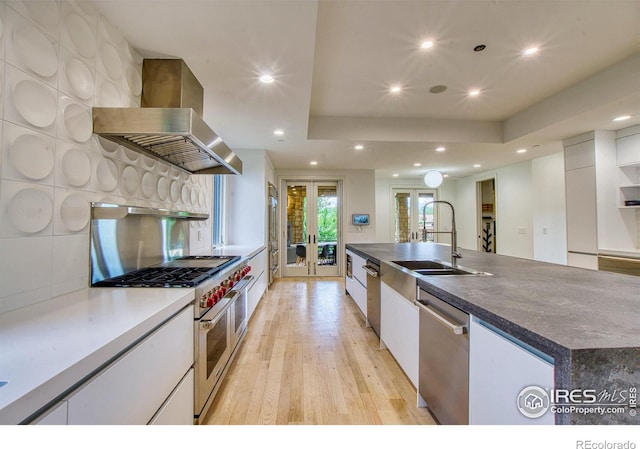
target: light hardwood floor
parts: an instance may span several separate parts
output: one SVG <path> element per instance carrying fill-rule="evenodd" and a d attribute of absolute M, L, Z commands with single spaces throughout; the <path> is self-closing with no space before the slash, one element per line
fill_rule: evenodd
<path fill-rule="evenodd" d="M 372 330 L 365 327 L 364 319 L 351 298 L 344 293 L 344 281 L 339 278 L 283 278 L 274 282 L 253 315 L 244 341 L 216 397 L 207 417 L 208 424 L 435 424 L 426 409 L 416 407 L 416 391 L 388 351 L 379 349 L 379 342 Z"/>

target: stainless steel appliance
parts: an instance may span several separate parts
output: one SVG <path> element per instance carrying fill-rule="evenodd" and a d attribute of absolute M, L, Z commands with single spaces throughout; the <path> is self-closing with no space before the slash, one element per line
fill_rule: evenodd
<path fill-rule="evenodd" d="M 91 226 L 91 269 L 92 287 L 163 288 L 195 288 L 194 327 L 194 369 L 195 373 L 194 410 L 194 420 L 197 425 L 204 418 L 221 382 L 247 330 L 247 292 L 255 279 L 249 275 L 251 268 L 238 256 L 183 255 L 188 251 L 188 228 L 184 222 L 193 219 L 204 219 L 200 215 L 143 208 L 93 203 Z"/>
<path fill-rule="evenodd" d="M 97 107 L 93 108 L 93 129 L 94 133 L 128 148 L 163 160 L 191 173 L 206 174 L 242 174 L 242 162 L 201 118 L 203 111 L 203 88 L 184 61 L 180 59 L 144 59 L 142 71 L 142 99 L 140 108 L 113 108 Z"/>
<path fill-rule="evenodd" d="M 419 299 L 415 302 L 419 307 L 419 379 L 418 392 L 440 424 L 468 424 L 469 342 L 469 315 L 423 290 L 419 288 Z"/>
<path fill-rule="evenodd" d="M 380 337 L 381 308 L 380 289 L 380 265 L 376 262 L 371 260 L 367 260 L 366 264 L 362 267 L 367 274 L 367 322 L 375 333 Z"/>
<path fill-rule="evenodd" d="M 269 253 L 269 285 L 272 283 L 279 269 L 279 250 L 277 234 L 277 215 L 278 193 L 276 187 L 272 184 L 268 182 L 268 231 Z"/>

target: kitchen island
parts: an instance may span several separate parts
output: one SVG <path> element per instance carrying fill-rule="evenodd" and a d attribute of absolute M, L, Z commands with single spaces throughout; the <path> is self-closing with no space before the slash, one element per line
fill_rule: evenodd
<path fill-rule="evenodd" d="M 417 277 L 417 283 L 420 288 L 553 358 L 555 389 L 630 392 L 640 384 L 638 365 L 640 353 L 640 277 L 601 272 L 467 250 L 461 250 L 463 258 L 459 263 L 466 267 L 490 273 L 490 276 L 445 276 Z M 401 270 L 393 261 L 410 260 L 437 260 L 450 261 L 450 246 L 425 243 L 407 243 L 403 244 L 348 244 L 347 249 L 365 258 Z M 556 424 L 637 424 L 637 416 L 629 413 L 601 416 L 559 412 L 556 416 Z"/>

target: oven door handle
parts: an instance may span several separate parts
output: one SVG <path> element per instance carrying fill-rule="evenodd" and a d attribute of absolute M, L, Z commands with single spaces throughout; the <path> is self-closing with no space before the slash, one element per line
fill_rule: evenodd
<path fill-rule="evenodd" d="M 254 278 L 255 277 L 251 275 L 247 275 L 237 284 L 233 287 L 233 291 L 240 291 L 249 288 L 249 284 L 253 283 Z"/>
<path fill-rule="evenodd" d="M 232 291 L 228 293 L 217 303 L 199 320 L 201 324 L 204 323 L 211 323 L 217 320 L 230 306 L 235 298 L 236 292 Z"/>

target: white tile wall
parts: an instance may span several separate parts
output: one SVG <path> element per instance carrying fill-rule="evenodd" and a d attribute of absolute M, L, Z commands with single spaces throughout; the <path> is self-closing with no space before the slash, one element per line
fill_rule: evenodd
<path fill-rule="evenodd" d="M 91 106 L 136 107 L 140 106 L 142 57 L 133 49 L 116 27 L 106 21 L 91 2 L 76 0 L 37 0 L 5 1 L 0 2 L 0 165 L 0 313 L 18 308 L 88 286 L 90 201 L 98 201 L 204 212 L 210 212 L 213 184 L 211 176 L 192 176 L 161 162 L 92 135 Z M 209 221 L 191 223 L 191 247 L 195 252 L 211 246 L 211 225 Z"/>

